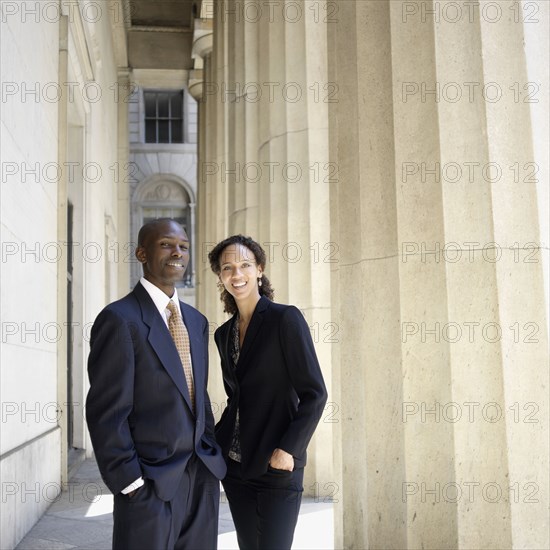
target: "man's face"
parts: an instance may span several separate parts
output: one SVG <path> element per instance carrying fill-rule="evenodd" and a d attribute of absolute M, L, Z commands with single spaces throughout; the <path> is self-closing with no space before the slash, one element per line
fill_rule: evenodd
<path fill-rule="evenodd" d="M 153 227 L 142 245 L 136 249 L 136 257 L 143 264 L 144 278 L 154 284 L 171 297 L 174 291 L 174 284 L 183 278 L 189 259 L 189 244 L 187 235 L 181 226 L 174 222 L 163 222 Z"/>

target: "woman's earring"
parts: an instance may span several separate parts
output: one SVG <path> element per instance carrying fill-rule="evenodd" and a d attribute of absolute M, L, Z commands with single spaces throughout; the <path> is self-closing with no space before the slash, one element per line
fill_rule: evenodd
<path fill-rule="evenodd" d="M 258 286 L 261 287 L 262 287 L 262 278 L 260 278 L 262 277 L 258 278 Z"/>
<path fill-rule="evenodd" d="M 217 282 L 217 287 L 219 291 L 223 291 L 224 287 L 223 283 L 220 281 Z"/>

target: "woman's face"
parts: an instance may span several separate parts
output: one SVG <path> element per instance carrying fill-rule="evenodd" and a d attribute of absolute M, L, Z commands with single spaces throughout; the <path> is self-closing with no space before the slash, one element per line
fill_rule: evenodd
<path fill-rule="evenodd" d="M 220 256 L 220 272 L 219 277 L 226 290 L 234 297 L 237 303 L 251 298 L 255 299 L 259 298 L 258 280 L 261 276 L 262 272 L 261 268 L 256 262 L 253 252 L 242 244 L 233 244 L 226 247 L 222 252 Z"/>

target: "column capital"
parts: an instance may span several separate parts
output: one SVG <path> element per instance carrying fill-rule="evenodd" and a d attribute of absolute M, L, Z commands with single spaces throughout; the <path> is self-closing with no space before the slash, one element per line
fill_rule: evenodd
<path fill-rule="evenodd" d="M 203 58 L 211 53 L 213 48 L 213 19 L 195 19 L 193 29 L 193 42 L 191 56 L 193 59 L 198 57 Z"/>
<path fill-rule="evenodd" d="M 196 69 L 189 71 L 189 74 L 187 86 L 189 92 L 196 101 L 200 101 L 202 99 L 203 91 L 203 69 Z"/>

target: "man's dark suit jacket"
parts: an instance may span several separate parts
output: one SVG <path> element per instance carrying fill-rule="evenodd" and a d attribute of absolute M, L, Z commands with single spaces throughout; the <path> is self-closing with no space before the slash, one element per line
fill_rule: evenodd
<path fill-rule="evenodd" d="M 192 413 L 188 389 L 178 352 L 168 329 L 153 301 L 142 285 L 138 283 L 132 292 L 122 299 L 107 306 L 98 316 L 92 328 L 88 369 L 91 387 L 86 400 L 86 417 L 99 469 L 108 487 L 115 495 L 141 476 L 153 480 L 157 496 L 166 501 L 171 500 L 193 451 L 218 479 L 224 478 L 226 469 L 220 450 L 214 439 L 214 421 L 207 392 L 208 362 L 208 324 L 206 318 L 192 307 L 180 302 L 182 316 L 189 334 L 195 390 L 196 416 Z"/>
<path fill-rule="evenodd" d="M 293 455 L 296 469 L 306 465 L 306 449 L 321 416 L 327 399 L 327 393 L 308 326 L 301 312 L 295 307 L 274 303 L 262 296 L 257 304 L 246 333 L 236 370 L 230 357 L 232 328 L 236 319 L 235 315 L 215 331 L 215 340 L 220 354 L 225 388 L 228 398 L 227 406 L 216 428 L 216 438 L 226 458 L 231 444 L 237 409 L 239 409 L 240 437 L 242 456 L 242 472 L 244 478 L 259 477 L 267 471 L 269 461 L 274 450 L 279 448 Z"/>

